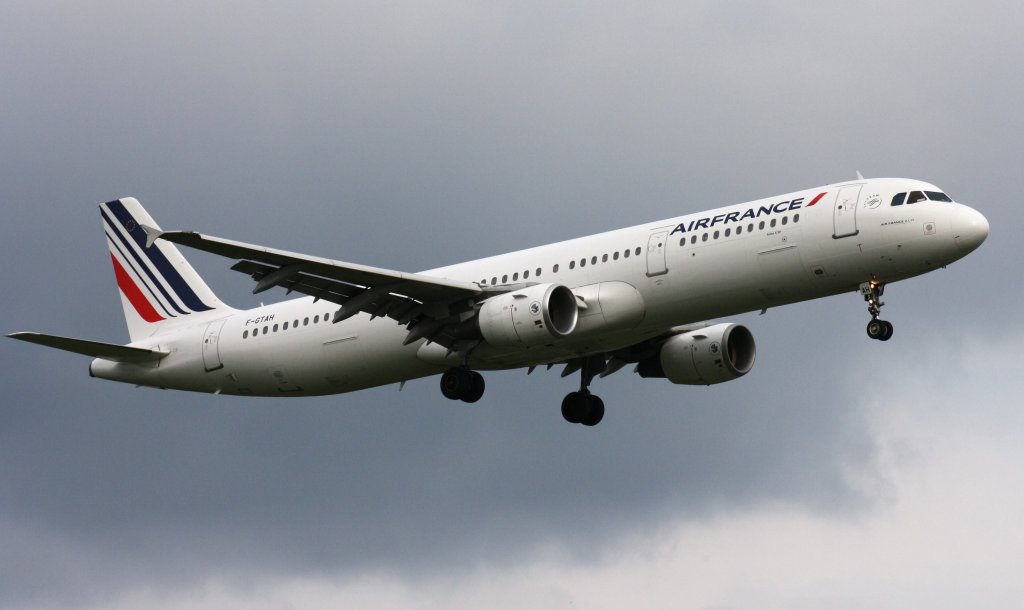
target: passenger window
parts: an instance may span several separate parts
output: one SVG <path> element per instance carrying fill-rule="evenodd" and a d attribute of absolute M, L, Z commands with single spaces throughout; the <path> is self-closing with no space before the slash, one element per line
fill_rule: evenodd
<path fill-rule="evenodd" d="M 496 285 L 497 283 L 497 278 L 496 276 L 491 278 L 491 285 Z"/>
<path fill-rule="evenodd" d="M 267 334 L 269 331 L 269 326 L 264 326 L 263 329 L 263 334 Z"/>
<path fill-rule="evenodd" d="M 951 198 L 949 198 L 946 194 L 939 192 L 930 191 L 926 191 L 925 193 L 928 199 L 933 201 L 946 202 L 952 202 Z"/>
<path fill-rule="evenodd" d="M 736 230 L 736 235 L 738 235 L 742 234 L 743 228 L 742 226 L 738 226 Z"/>
<path fill-rule="evenodd" d="M 788 217 L 784 216 L 781 221 L 782 226 L 783 225 L 787 225 L 788 223 Z"/>
<path fill-rule="evenodd" d="M 517 281 L 519 275 L 517 271 L 515 274 L 514 272 L 512 279 L 514 280 L 512 281 Z"/>
<path fill-rule="evenodd" d="M 920 191 L 911 191 L 908 197 L 907 204 L 913 204 L 922 201 L 926 200 L 924 194 Z"/>
<path fill-rule="evenodd" d="M 314 316 L 313 321 L 314 324 L 319 322 L 319 315 L 315 315 L 317 316 Z"/>
<path fill-rule="evenodd" d="M 502 284 L 506 284 L 508 282 L 508 278 L 507 274 L 502 276 L 502 281 L 501 279 Z"/>
<path fill-rule="evenodd" d="M 794 215 L 794 217 L 793 222 L 795 223 L 799 222 L 800 215 L 798 213 Z"/>
<path fill-rule="evenodd" d="M 776 219 L 773 218 L 770 222 L 770 227 L 773 228 L 777 225 Z"/>
<path fill-rule="evenodd" d="M 524 280 L 529 278 L 530 272 L 531 271 L 527 270 L 523 272 L 523 278 Z"/>
<path fill-rule="evenodd" d="M 259 328 L 257 327 L 258 328 L 254 328 L 252 334 L 254 335 L 252 336 L 257 336 L 259 333 Z"/>
<path fill-rule="evenodd" d="M 704 242 L 708 241 L 708 235 L 707 233 L 703 233 L 701 237 L 701 241 Z"/>
<path fill-rule="evenodd" d="M 293 328 L 297 328 L 299 326 L 299 322 L 297 319 L 293 321 Z"/>
<path fill-rule="evenodd" d="M 553 273 L 557 273 L 559 270 L 559 265 L 557 264 L 555 264 L 552 269 Z"/>
<path fill-rule="evenodd" d="M 244 340 L 245 339 L 248 338 L 249 332 L 247 329 L 246 331 L 244 331 L 242 336 Z"/>
<path fill-rule="evenodd" d="M 726 237 L 729 237 L 731 233 L 731 229 L 729 229 L 727 228 L 724 233 L 725 238 Z"/>
<path fill-rule="evenodd" d="M 891 206 L 898 206 L 903 205 L 906 198 L 907 193 L 903 192 L 905 193 L 900 193 L 894 196 L 891 202 Z"/>
<path fill-rule="evenodd" d="M 720 232 L 716 230 L 714 233 L 713 237 L 717 240 L 719 238 Z"/>
<path fill-rule="evenodd" d="M 691 238 L 691 245 L 696 243 L 697 239 L 697 236 L 695 235 L 694 234 Z"/>
<path fill-rule="evenodd" d="M 608 260 L 608 256 L 607 254 L 603 254 L 602 257 L 602 262 L 607 262 Z"/>
<path fill-rule="evenodd" d="M 570 261 L 569 266 L 570 270 L 575 269 L 575 260 L 571 260 L 573 261 Z"/>
<path fill-rule="evenodd" d="M 289 323 L 286 321 L 283 325 L 283 330 L 288 330 L 289 326 Z"/>
<path fill-rule="evenodd" d="M 542 273 L 542 270 L 539 266 L 536 270 L 535 275 L 536 277 L 540 277 Z"/>
<path fill-rule="evenodd" d="M 759 224 L 759 230 L 764 230 L 765 226 L 765 222 L 764 221 L 760 221 Z"/>
<path fill-rule="evenodd" d="M 635 255 L 639 256 L 641 253 L 641 249 L 640 247 L 636 247 L 635 250 Z"/>
<path fill-rule="evenodd" d="M 749 223 L 747 229 L 748 233 L 754 231 L 754 225 L 753 223 Z"/>
<path fill-rule="evenodd" d="M 596 256 L 592 256 L 591 260 L 591 264 L 593 265 L 597 264 L 597 258 Z"/>
<path fill-rule="evenodd" d="M 625 250 L 623 254 L 625 258 L 629 258 L 631 251 L 627 249 L 628 250 Z"/>
<path fill-rule="evenodd" d="M 279 328 L 279 326 L 278 324 L 274 324 L 273 327 L 273 332 L 277 332 Z"/>
<path fill-rule="evenodd" d="M 580 261 L 580 265 L 581 267 L 585 267 L 587 262 L 585 258 L 582 258 Z"/>
<path fill-rule="evenodd" d="M 309 318 L 307 317 L 305 317 L 303 321 L 303 325 L 305 326 L 309 324 Z"/>
<path fill-rule="evenodd" d="M 619 258 L 619 252 L 617 251 L 613 253 L 613 260 L 618 260 Z"/>

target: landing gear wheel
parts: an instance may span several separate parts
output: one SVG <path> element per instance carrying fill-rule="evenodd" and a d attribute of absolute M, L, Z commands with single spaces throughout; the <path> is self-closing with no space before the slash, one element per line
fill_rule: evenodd
<path fill-rule="evenodd" d="M 465 368 L 455 368 L 447 371 L 441 376 L 440 387 L 443 395 L 452 400 L 461 400 L 468 403 L 477 402 L 482 396 L 485 389 L 485 383 L 483 377 L 478 373 Z"/>
<path fill-rule="evenodd" d="M 485 384 L 483 376 L 479 373 L 474 371 L 470 371 L 471 382 L 467 391 L 461 398 L 465 403 L 475 403 L 483 396 L 485 389 Z"/>
<path fill-rule="evenodd" d="M 586 426 L 594 426 L 601 422 L 603 418 L 605 410 L 603 401 L 598 396 L 590 395 L 589 400 L 588 411 L 586 416 L 579 422 Z"/>
<path fill-rule="evenodd" d="M 603 400 L 587 391 L 572 392 L 565 396 L 562 402 L 562 414 L 567 422 L 575 424 L 582 424 L 586 426 L 594 426 L 602 421 L 605 411 Z"/>
<path fill-rule="evenodd" d="M 607 369 L 608 360 L 606 355 L 600 354 L 584 357 L 569 364 L 579 364 L 581 375 L 580 390 L 567 394 L 562 402 L 561 409 L 564 419 L 570 423 L 580 423 L 586 426 L 594 426 L 601 422 L 604 416 L 605 409 L 603 401 L 597 396 L 591 394 L 588 388 L 594 377 Z"/>
<path fill-rule="evenodd" d="M 893 326 L 890 322 L 873 318 L 868 324 L 866 329 L 868 336 L 872 339 L 883 341 L 889 340 L 892 336 L 894 331 Z"/>
<path fill-rule="evenodd" d="M 468 384 L 468 380 L 465 375 L 466 371 L 462 369 L 450 369 L 443 374 L 440 381 L 440 387 L 443 395 L 450 400 L 460 400 L 464 387 Z"/>
<path fill-rule="evenodd" d="M 587 414 L 587 402 L 588 394 L 581 392 L 571 392 L 565 396 L 562 402 L 561 409 L 563 417 L 567 422 L 575 424 L 581 423 L 583 416 Z"/>
<path fill-rule="evenodd" d="M 868 311 L 872 318 L 867 327 L 867 334 L 872 339 L 883 341 L 889 340 L 893 334 L 893 325 L 886 321 L 878 319 L 884 303 L 881 301 L 881 297 L 884 292 L 885 283 L 877 280 L 872 275 L 872 280 L 861 284 L 859 289 L 868 305 Z"/>

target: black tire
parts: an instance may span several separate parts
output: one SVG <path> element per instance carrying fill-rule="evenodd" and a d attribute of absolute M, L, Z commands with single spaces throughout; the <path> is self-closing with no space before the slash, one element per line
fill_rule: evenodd
<path fill-rule="evenodd" d="M 605 411 L 603 400 L 595 395 L 589 396 L 587 413 L 580 423 L 586 426 L 595 426 L 602 421 Z"/>
<path fill-rule="evenodd" d="M 878 340 L 884 341 L 888 341 L 893 335 L 894 329 L 892 324 L 887 321 L 883 321 L 884 330 L 882 335 Z"/>
<path fill-rule="evenodd" d="M 887 322 L 877 319 L 872 319 L 868 324 L 866 328 L 867 335 L 872 339 L 877 340 L 883 340 L 882 337 L 884 336 Z"/>
<path fill-rule="evenodd" d="M 581 422 L 581 418 L 585 413 L 586 395 L 579 392 L 571 392 L 565 396 L 562 402 L 561 409 L 563 418 L 570 423 L 576 424 Z"/>
<path fill-rule="evenodd" d="M 462 369 L 450 369 L 443 374 L 440 381 L 440 386 L 442 394 L 447 398 L 451 400 L 460 400 L 465 392 L 465 388 L 469 383 L 468 377 Z"/>
<path fill-rule="evenodd" d="M 485 382 L 483 377 L 480 373 L 473 371 L 465 371 L 468 373 L 469 383 L 467 384 L 466 391 L 462 396 L 462 400 L 467 403 L 475 403 L 483 396 L 485 389 Z"/>

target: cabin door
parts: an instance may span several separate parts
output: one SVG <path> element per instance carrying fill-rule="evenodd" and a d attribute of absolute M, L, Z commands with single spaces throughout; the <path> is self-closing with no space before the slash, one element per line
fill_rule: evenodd
<path fill-rule="evenodd" d="M 834 231 L 833 238 L 837 239 L 858 234 L 856 215 L 860 193 L 863 185 L 851 185 L 840 189 L 835 202 L 834 215 Z"/>
<path fill-rule="evenodd" d="M 219 350 L 219 336 L 222 328 L 227 320 L 223 319 L 212 322 L 208 325 L 205 331 L 203 341 L 202 351 L 205 370 L 208 372 L 223 368 L 223 364 L 220 359 Z"/>

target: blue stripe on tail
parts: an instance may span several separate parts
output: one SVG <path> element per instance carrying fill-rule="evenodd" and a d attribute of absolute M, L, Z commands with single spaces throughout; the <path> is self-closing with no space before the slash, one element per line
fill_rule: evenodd
<path fill-rule="evenodd" d="M 154 287 L 161 293 L 166 301 L 179 313 L 185 315 L 189 314 L 190 312 L 183 310 L 171 296 L 150 268 L 136 251 L 130 244 L 128 240 L 108 216 L 105 211 L 101 210 L 101 214 L 106 224 L 109 228 L 123 244 L 124 248 L 132 257 L 126 260 L 135 260 L 148 277 L 149 281 L 144 283 L 149 284 L 151 289 Z M 139 277 L 146 280 L 140 273 Z"/>
<path fill-rule="evenodd" d="M 106 235 L 110 248 L 117 252 L 123 261 L 125 266 L 133 271 L 137 277 L 144 280 L 143 274 L 139 271 L 137 263 L 125 253 L 124 249 L 111 235 L 107 234 Z M 138 283 L 149 293 L 151 302 L 156 304 L 162 310 L 164 318 L 174 318 L 178 317 L 166 307 L 161 299 L 157 297 L 150 285 L 150 282 L 142 281 Z M 165 298 L 174 305 L 173 300 L 164 292 Z"/>
<path fill-rule="evenodd" d="M 161 274 L 184 305 L 194 312 L 208 311 L 214 308 L 201 301 L 186 281 L 157 247 L 146 247 L 146 234 L 119 199 L 106 203 L 110 210 L 135 242 L 157 270 Z M 116 226 L 110 223 L 113 230 L 123 239 Z M 157 282 L 158 287 L 162 290 L 162 286 Z"/>

